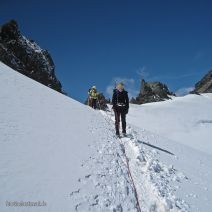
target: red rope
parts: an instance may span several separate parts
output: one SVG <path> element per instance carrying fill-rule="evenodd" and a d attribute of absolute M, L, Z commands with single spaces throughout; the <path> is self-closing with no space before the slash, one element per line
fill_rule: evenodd
<path fill-rule="evenodd" d="M 128 173 L 129 177 L 131 180 L 134 191 L 135 196 L 137 203 L 137 205 L 136 205 L 139 212 L 141 212 L 141 209 L 138 196 L 138 193 L 133 179 L 132 174 L 130 170 L 130 168 L 127 155 L 126 154 L 124 149 L 125 160 L 126 158 L 126 164 L 125 164 L 128 170 Z M 122 145 L 122 141 L 120 137 L 119 140 Z"/>
<path fill-rule="evenodd" d="M 137 205 L 136 206 L 138 211 L 141 212 L 141 209 L 139 201 L 138 193 L 133 179 L 132 174 L 130 170 L 129 161 L 128 163 L 128 158 L 125 152 L 125 148 L 124 151 L 124 153 L 123 151 L 126 160 L 126 164 L 125 164 L 128 171 L 128 175 L 131 180 L 133 189 L 134 191 L 135 196 L 137 203 Z M 120 143 L 124 148 L 124 145 L 123 146 L 122 142 L 121 138 L 118 138 Z M 110 125 L 111 123 L 109 120 L 105 119 Z M 116 116 L 116 113 L 115 114 Z"/>

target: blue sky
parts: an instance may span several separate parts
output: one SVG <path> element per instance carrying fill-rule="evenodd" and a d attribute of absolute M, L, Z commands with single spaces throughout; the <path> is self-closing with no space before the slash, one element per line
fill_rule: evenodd
<path fill-rule="evenodd" d="M 139 89 L 139 81 L 142 74 L 147 80 L 158 80 L 166 83 L 172 91 L 178 91 L 181 93 L 193 86 L 208 70 L 212 68 L 212 15 L 211 11 L 212 5 L 212 1 L 161 0 L 68 0 L 50 0 L 40 0 L 32 1 L 22 0 L 10 2 L 6 0 L 0 0 L 0 23 L 3 23 L 13 18 L 18 21 L 20 28 L 24 35 L 35 40 L 41 47 L 49 50 L 52 56 L 56 66 L 56 73 L 62 84 L 65 91 L 72 97 L 78 100 L 82 101 L 86 98 L 88 88 L 95 84 L 99 90 L 109 96 L 114 79 L 126 81 L 126 89 L 130 90 L 130 95 L 136 95 Z"/>

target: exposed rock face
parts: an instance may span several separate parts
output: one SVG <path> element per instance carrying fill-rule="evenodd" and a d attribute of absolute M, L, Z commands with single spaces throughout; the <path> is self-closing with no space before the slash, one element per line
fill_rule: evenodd
<path fill-rule="evenodd" d="M 168 87 L 160 82 L 145 82 L 145 80 L 142 80 L 141 83 L 141 87 L 140 92 L 138 96 L 139 97 L 133 98 L 131 99 L 131 103 L 138 104 L 142 104 L 146 103 L 163 101 L 171 98 L 168 96 L 174 95 L 176 95 L 175 94 L 169 91 Z"/>
<path fill-rule="evenodd" d="M 191 93 L 199 94 L 200 93 L 212 93 L 212 70 L 210 70 L 200 81 L 195 84 L 195 88 Z"/>
<path fill-rule="evenodd" d="M 0 61 L 1 61 L 15 70 L 43 84 L 59 92 L 63 93 L 61 84 L 56 77 L 55 72 L 55 66 L 51 57 L 48 51 L 42 49 L 32 40 L 30 40 L 23 36 L 19 30 L 17 22 L 13 20 L 3 25 L 0 29 Z"/>

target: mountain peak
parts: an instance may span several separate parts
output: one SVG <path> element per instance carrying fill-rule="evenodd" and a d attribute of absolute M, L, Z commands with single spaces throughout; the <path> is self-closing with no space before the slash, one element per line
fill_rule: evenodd
<path fill-rule="evenodd" d="M 18 28 L 18 24 L 17 21 L 13 20 L 8 21 L 10 22 L 4 24 L 1 28 L 0 34 L 1 32 L 1 38 L 4 40 L 13 40 L 17 39 L 20 35 L 20 32 Z"/>
<path fill-rule="evenodd" d="M 37 43 L 29 39 L 22 35 L 19 29 L 17 21 L 12 20 L 7 23 L 3 25 L 0 30 L 0 61 L 1 61 L 15 70 L 43 84 L 59 92 L 63 93 L 62 86 L 60 82 L 57 78 L 55 74 L 55 66 L 52 58 L 50 54 L 47 50 L 43 50 Z"/>
<path fill-rule="evenodd" d="M 195 89 L 190 93 L 212 93 L 212 70 L 210 70 L 200 81 L 195 84 Z"/>
<path fill-rule="evenodd" d="M 170 92 L 167 86 L 167 85 L 164 84 L 158 81 L 151 82 L 147 82 L 143 79 L 142 78 L 141 83 L 140 92 L 136 98 L 131 100 L 132 103 L 139 104 L 154 102 L 163 101 L 169 99 L 170 99 L 169 95 L 175 95 L 174 93 Z"/>

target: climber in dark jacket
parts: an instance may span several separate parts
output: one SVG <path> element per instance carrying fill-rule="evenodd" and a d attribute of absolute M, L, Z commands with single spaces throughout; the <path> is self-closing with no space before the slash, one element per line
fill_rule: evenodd
<path fill-rule="evenodd" d="M 114 89 L 112 100 L 113 108 L 115 115 L 115 123 L 116 135 L 119 136 L 120 136 L 120 129 L 119 131 L 120 125 L 120 118 L 121 116 L 122 126 L 122 131 L 123 135 L 126 135 L 126 114 L 128 113 L 129 107 L 129 103 L 128 92 L 124 90 L 124 85 L 122 82 L 117 84 L 116 89 Z"/>

